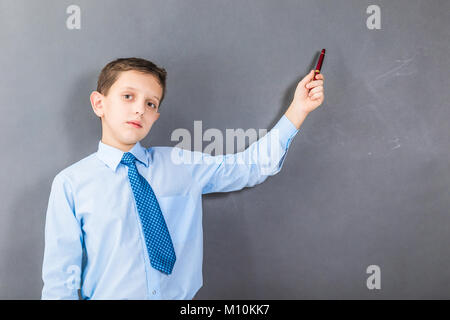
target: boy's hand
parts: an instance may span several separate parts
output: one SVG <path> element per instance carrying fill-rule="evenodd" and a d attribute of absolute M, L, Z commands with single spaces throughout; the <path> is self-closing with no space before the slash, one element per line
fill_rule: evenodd
<path fill-rule="evenodd" d="M 323 103 L 324 99 L 324 90 L 323 86 L 324 78 L 323 74 L 320 73 L 316 75 L 316 80 L 312 80 L 315 74 L 314 70 L 310 70 L 312 71 L 302 79 L 297 85 L 293 100 L 291 104 L 286 112 L 286 116 L 291 120 L 298 129 L 303 121 L 309 113 L 315 109 Z"/>
<path fill-rule="evenodd" d="M 323 85 L 324 79 L 323 74 L 320 73 L 316 75 L 316 80 L 313 80 L 314 74 L 314 70 L 313 70 L 307 75 L 298 83 L 292 103 L 299 112 L 308 113 L 312 111 L 322 104 L 324 97 L 324 90 Z"/>

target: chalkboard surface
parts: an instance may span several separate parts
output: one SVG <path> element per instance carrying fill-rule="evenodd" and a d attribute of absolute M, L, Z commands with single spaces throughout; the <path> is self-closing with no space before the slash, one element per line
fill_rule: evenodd
<path fill-rule="evenodd" d="M 51 183 L 57 172 L 96 151 L 101 134 L 100 124 L 90 105 L 89 94 L 95 89 L 98 73 L 107 62 L 119 57 L 143 57 L 165 67 L 168 73 L 166 97 L 161 108 L 161 117 L 141 144 L 145 146 L 175 146 L 170 134 L 178 128 L 193 130 L 194 121 L 202 121 L 203 130 L 240 128 L 270 129 L 284 113 L 292 99 L 296 83 L 313 69 L 321 49 L 328 50 L 321 70 L 325 78 L 325 102 L 308 116 L 291 145 L 282 170 L 259 185 L 236 192 L 210 194 L 203 197 L 204 262 L 203 267 L 204 284 L 195 299 L 335 299 L 450 298 L 450 102 L 450 1 L 381 1 L 256 1 L 159 0 L 155 1 L 77 1 L 79 20 L 74 23 L 68 2 L 0 1 L 1 79 L 2 200 L 0 204 L 0 299 L 39 299 L 42 287 L 41 273 L 44 243 L 44 223 Z"/>

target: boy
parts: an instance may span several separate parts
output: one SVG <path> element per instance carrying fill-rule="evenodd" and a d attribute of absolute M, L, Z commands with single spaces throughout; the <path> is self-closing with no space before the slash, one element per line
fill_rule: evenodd
<path fill-rule="evenodd" d="M 201 195 L 213 192 L 229 192 L 262 183 L 267 177 L 280 171 L 290 143 L 308 114 L 323 103 L 323 74 L 317 74 L 315 82 L 313 70 L 298 83 L 293 100 L 286 112 L 271 131 L 240 153 L 212 156 L 208 154 L 171 147 L 142 147 L 139 141 L 144 138 L 160 115 L 159 110 L 165 94 L 166 71 L 147 60 L 136 58 L 125 58 L 109 62 L 100 73 L 96 91 L 92 92 L 90 98 L 92 107 L 102 124 L 102 137 L 98 145 L 98 151 L 59 172 L 53 180 L 48 205 L 45 228 L 45 246 L 42 276 L 44 283 L 41 299 L 162 299 L 192 299 L 203 283 L 202 274 L 203 243 Z M 175 158 L 188 159 L 193 156 L 202 156 L 203 162 L 175 161 Z M 255 163 L 238 163 L 238 157 L 255 157 Z M 261 151 L 263 144 L 270 146 L 270 152 Z"/>

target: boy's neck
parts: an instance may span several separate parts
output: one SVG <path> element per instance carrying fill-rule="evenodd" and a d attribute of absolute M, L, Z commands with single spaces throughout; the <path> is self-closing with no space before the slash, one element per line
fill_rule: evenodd
<path fill-rule="evenodd" d="M 122 144 L 118 142 L 109 140 L 102 137 L 101 142 L 107 145 L 111 146 L 120 150 L 124 152 L 128 152 L 133 148 L 136 143 L 130 145 L 126 144 Z"/>

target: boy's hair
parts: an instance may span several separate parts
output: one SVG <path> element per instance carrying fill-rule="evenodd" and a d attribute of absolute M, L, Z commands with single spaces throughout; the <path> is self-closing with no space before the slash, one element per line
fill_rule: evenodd
<path fill-rule="evenodd" d="M 114 83 L 117 79 L 120 74 L 120 72 L 132 70 L 150 74 L 154 75 L 159 82 L 163 90 L 162 96 L 160 100 L 158 110 L 161 105 L 165 95 L 166 87 L 166 79 L 167 73 L 165 69 L 157 66 L 153 62 L 140 58 L 130 57 L 132 58 L 120 58 L 110 62 L 102 69 L 98 78 L 97 87 L 97 91 L 106 96 L 109 90 Z"/>

